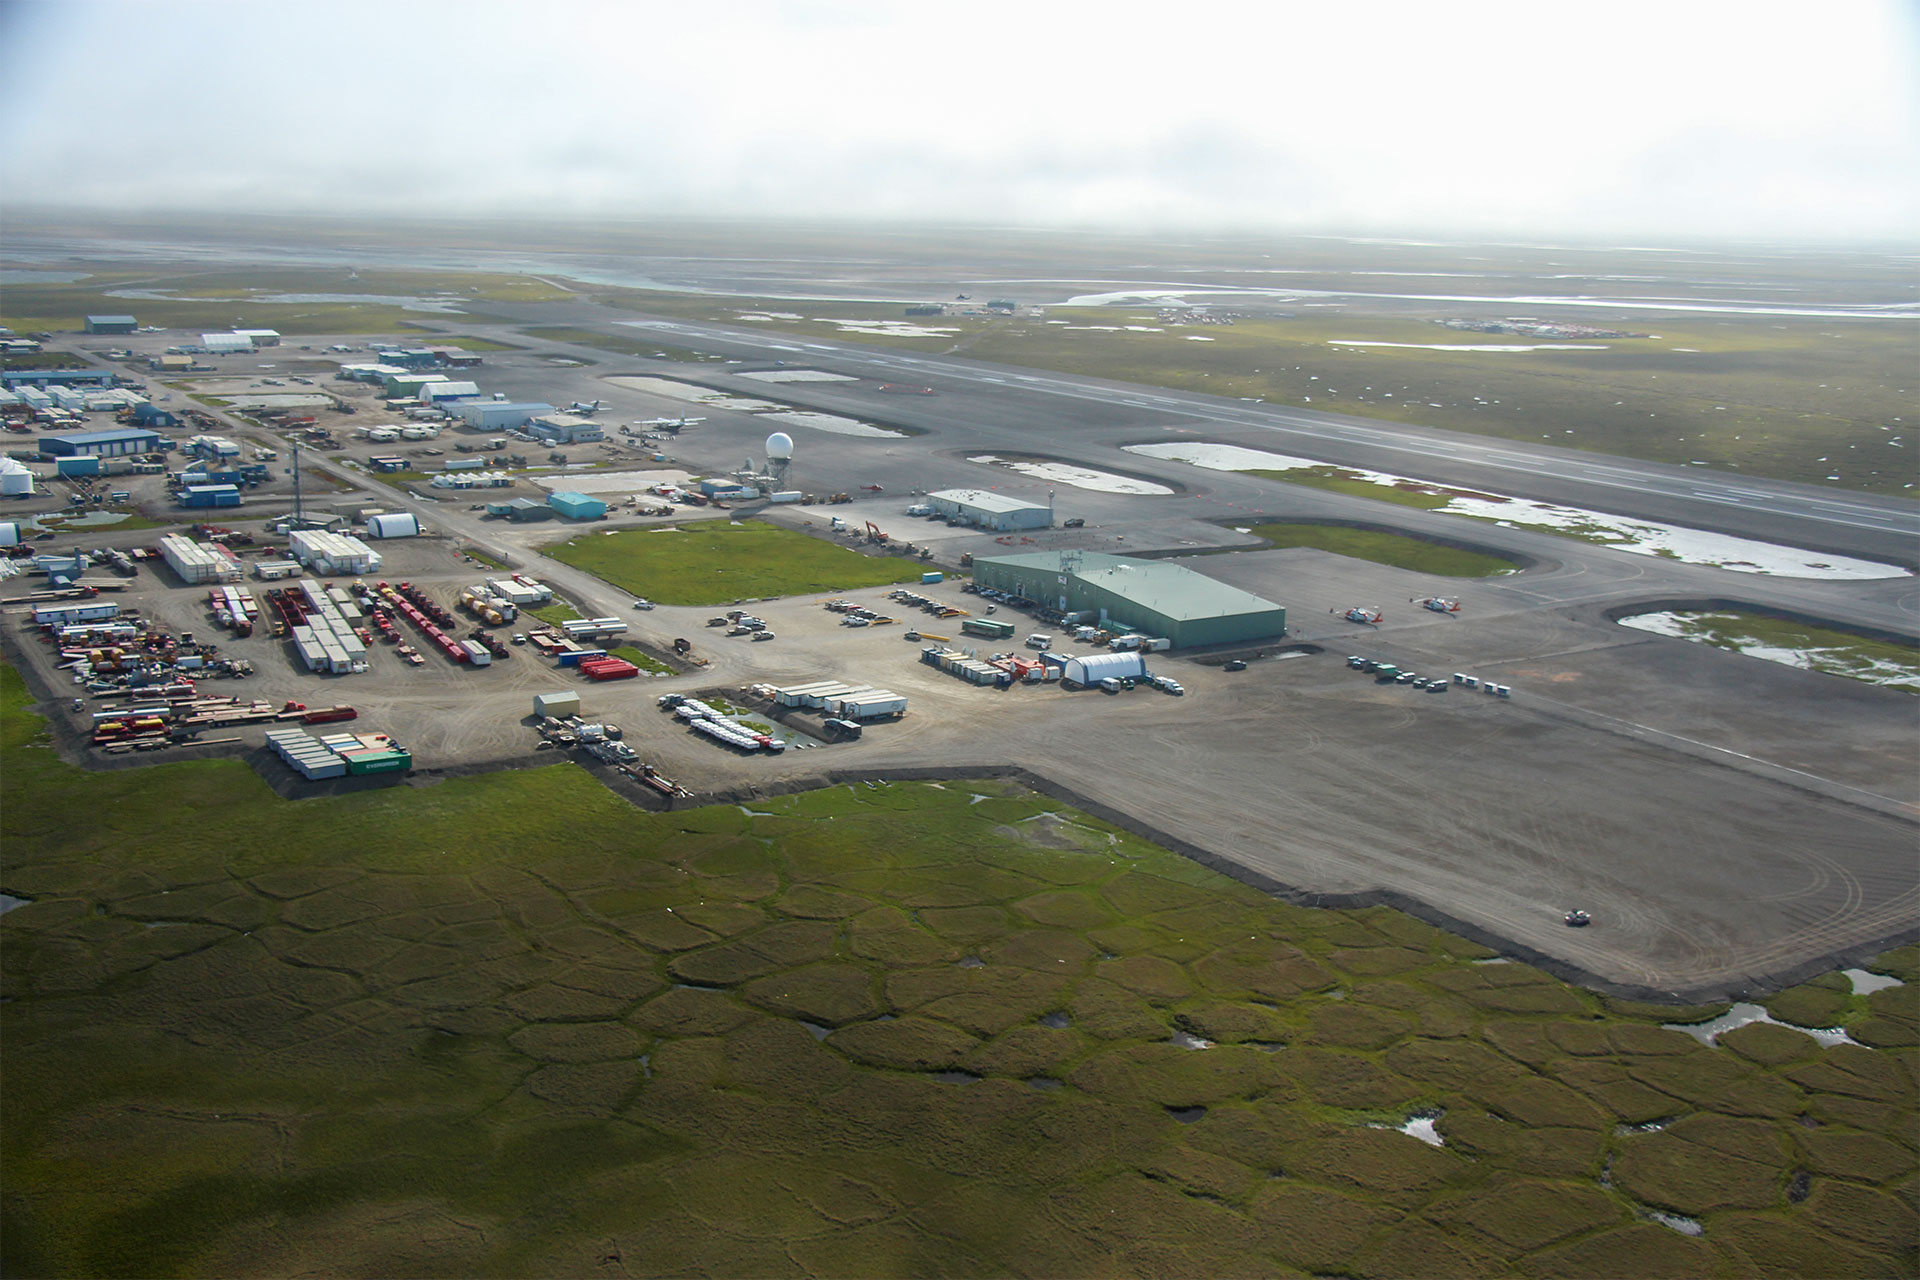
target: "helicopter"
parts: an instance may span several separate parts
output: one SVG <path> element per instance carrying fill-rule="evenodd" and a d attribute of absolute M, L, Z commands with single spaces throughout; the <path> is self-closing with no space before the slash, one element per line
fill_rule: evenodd
<path fill-rule="evenodd" d="M 1437 597 L 1429 597 L 1416 600 L 1410 597 L 1409 603 L 1417 603 L 1429 610 L 1444 613 L 1458 613 L 1460 609 L 1460 604 L 1458 600 Z"/>
<path fill-rule="evenodd" d="M 1341 615 L 1347 620 L 1366 625 L 1375 625 L 1381 622 L 1385 616 L 1379 608 L 1353 606 L 1344 611 Z M 1330 613 L 1335 613 L 1340 611 L 1330 609 Z"/>

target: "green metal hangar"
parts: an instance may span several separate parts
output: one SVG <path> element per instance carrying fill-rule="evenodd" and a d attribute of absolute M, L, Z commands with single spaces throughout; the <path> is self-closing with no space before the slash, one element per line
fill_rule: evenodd
<path fill-rule="evenodd" d="M 1050 528 L 1054 520 L 1050 506 L 1035 504 L 990 491 L 974 489 L 953 489 L 928 493 L 926 502 L 939 516 L 952 520 L 957 519 L 980 528 L 1000 532 Z"/>
<path fill-rule="evenodd" d="M 1010 592 L 1066 613 L 1095 612 L 1103 625 L 1121 623 L 1144 634 L 1167 638 L 1176 649 L 1273 639 L 1285 635 L 1285 607 L 1180 566 L 1163 562 L 1085 552 L 1047 552 L 975 559 L 973 568 L 975 585 Z"/>

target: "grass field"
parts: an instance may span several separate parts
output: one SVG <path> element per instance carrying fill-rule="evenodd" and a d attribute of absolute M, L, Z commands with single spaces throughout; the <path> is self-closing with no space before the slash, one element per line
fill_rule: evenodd
<path fill-rule="evenodd" d="M 1531 339 L 1454 330 L 1414 317 L 1316 311 L 1292 315 L 1245 314 L 1233 325 L 1162 324 L 1153 305 L 1047 309 L 1044 318 L 946 316 L 923 322 L 958 333 L 924 338 L 845 334 L 831 320 L 902 320 L 899 304 L 824 303 L 613 290 L 604 300 L 636 310 L 737 324 L 742 313 L 803 316 L 745 326 L 920 351 L 952 352 L 980 359 L 1554 445 L 1881 493 L 1912 493 L 1912 339 L 1903 326 L 1770 316 L 1640 317 L 1617 326 L 1646 336 L 1593 341 L 1574 351 L 1472 352 L 1427 350 L 1427 346 L 1528 345 Z M 1343 339 L 1405 346 L 1340 346 Z"/>
<path fill-rule="evenodd" d="M 675 529 L 586 533 L 543 550 L 546 554 L 587 571 L 624 590 L 669 605 L 715 605 L 738 601 L 918 581 L 921 570 L 917 563 L 897 558 L 869 557 L 825 541 L 763 523 L 705 520 Z"/>
<path fill-rule="evenodd" d="M 1920 650 L 1835 629 L 1741 611 L 1693 612 L 1684 611 L 1657 615 L 1640 626 L 1646 629 L 1807 669 L 1920 693 Z"/>
<path fill-rule="evenodd" d="M 639 813 L 569 765 L 287 802 L 233 761 L 83 774 L 47 749 L 16 672 L 0 669 L 1 891 L 30 900 L 0 917 L 1 1269 L 13 1275 L 401 1274 L 848 1275 L 1911 1275 L 1915 1235 L 1915 1020 L 1910 987 L 1856 999 L 1825 980 L 1798 1003 L 1887 1048 L 1827 1048 L 1778 1027 L 1746 1027 L 1712 1050 L 1658 1022 L 1713 1013 L 1606 1001 L 1388 910 L 1329 911 L 1286 906 L 1051 800 L 1002 783 L 862 785 L 661 815 Z M 1415 1113 L 1437 1115 L 1438 1149 L 1391 1130 Z M 1650 1207 L 1699 1220 L 1698 1239 L 1646 1222 Z M 1910 947 L 1874 967 L 1920 979 Z"/>
<path fill-rule="evenodd" d="M 192 329 L 222 329 L 239 324 L 273 328 L 285 335 L 390 333 L 427 321 L 458 324 L 465 316 L 406 310 L 397 304 L 323 300 L 280 303 L 259 301 L 264 296 L 283 294 L 401 297 L 429 296 L 461 307 L 467 315 L 484 315 L 484 301 L 549 301 L 572 296 L 562 290 L 530 277 L 482 273 L 369 269 L 351 274 L 345 269 L 313 267 L 264 267 L 164 273 L 137 273 L 116 265 L 76 282 L 9 284 L 0 297 L 0 322 L 18 332 L 79 330 L 87 313 L 135 314 L 140 323 Z M 119 290 L 154 291 L 159 297 L 114 297 Z"/>
<path fill-rule="evenodd" d="M 1446 506 L 1450 500 L 1448 493 L 1436 486 L 1413 483 L 1385 484 L 1366 478 L 1352 470 L 1329 465 L 1278 470 L 1254 469 L 1241 473 L 1292 484 L 1296 484 L 1428 510 L 1435 510 Z"/>
<path fill-rule="evenodd" d="M 0 356 L 0 368 L 10 371 L 23 370 L 50 370 L 89 369 L 95 367 L 85 360 L 68 352 L 58 351 L 43 351 L 37 354 Z"/>
<path fill-rule="evenodd" d="M 709 363 L 724 362 L 725 357 L 708 353 L 701 353 L 648 340 L 630 338 L 598 331 L 567 326 L 537 326 L 521 330 L 528 336 L 567 344 L 585 346 L 629 355 L 670 360 L 685 363 Z"/>
<path fill-rule="evenodd" d="M 536 618 L 550 625 L 557 626 L 564 622 L 579 620 L 583 616 L 570 605 L 563 602 L 557 602 L 551 604 L 522 610 L 522 614 Z"/>
<path fill-rule="evenodd" d="M 675 668 L 657 659 L 630 645 L 613 648 L 608 651 L 611 656 L 626 660 L 643 671 L 660 674 L 676 674 Z"/>
<path fill-rule="evenodd" d="M 1388 532 L 1318 524 L 1274 523 L 1254 526 L 1248 531 L 1277 547 L 1307 547 L 1423 573 L 1455 577 L 1489 577 L 1516 571 L 1519 564 L 1500 556 L 1458 548 Z"/>

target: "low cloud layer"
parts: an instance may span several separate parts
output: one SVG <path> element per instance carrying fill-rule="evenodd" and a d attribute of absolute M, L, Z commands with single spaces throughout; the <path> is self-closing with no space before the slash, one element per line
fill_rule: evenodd
<path fill-rule="evenodd" d="M 740 3 L 707 7 L 642 3 L 99 3 L 94 0 L 16 0 L 0 10 L 0 168 L 9 202 L 123 209 L 499 214 L 880 217 L 1038 224 L 1813 237 L 1907 237 L 1920 222 L 1920 42 L 1909 6 L 1623 3 L 1611 6 L 1206 3 L 1147 11 L 1104 5 Z"/>

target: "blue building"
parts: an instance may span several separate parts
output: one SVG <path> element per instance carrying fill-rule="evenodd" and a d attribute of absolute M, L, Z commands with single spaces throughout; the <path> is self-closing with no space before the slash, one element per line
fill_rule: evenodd
<path fill-rule="evenodd" d="M 134 407 L 131 414 L 133 424 L 140 427 L 166 429 L 182 427 L 182 420 L 175 414 L 149 403 L 142 403 Z"/>
<path fill-rule="evenodd" d="M 89 334 L 131 334 L 136 332 L 138 327 L 135 317 L 128 315 L 90 315 L 85 318 L 85 332 Z"/>
<path fill-rule="evenodd" d="M 574 491 L 558 491 L 551 494 L 548 501 L 549 505 L 567 519 L 583 521 L 600 519 L 607 513 L 607 503 Z"/>
<path fill-rule="evenodd" d="M 188 485 L 179 499 L 180 505 L 191 508 L 236 507 L 241 506 L 241 492 L 235 485 L 229 484 Z"/>
<path fill-rule="evenodd" d="M 549 446 L 566 445 L 604 440 L 606 435 L 600 424 L 586 418 L 564 413 L 552 413 L 532 417 L 523 429 L 542 443 Z"/>
<path fill-rule="evenodd" d="M 139 429 L 112 430 L 45 437 L 39 442 L 42 457 L 60 457 L 91 454 L 103 457 L 127 456 L 155 451 L 163 448 L 163 438 L 155 431 Z"/>

